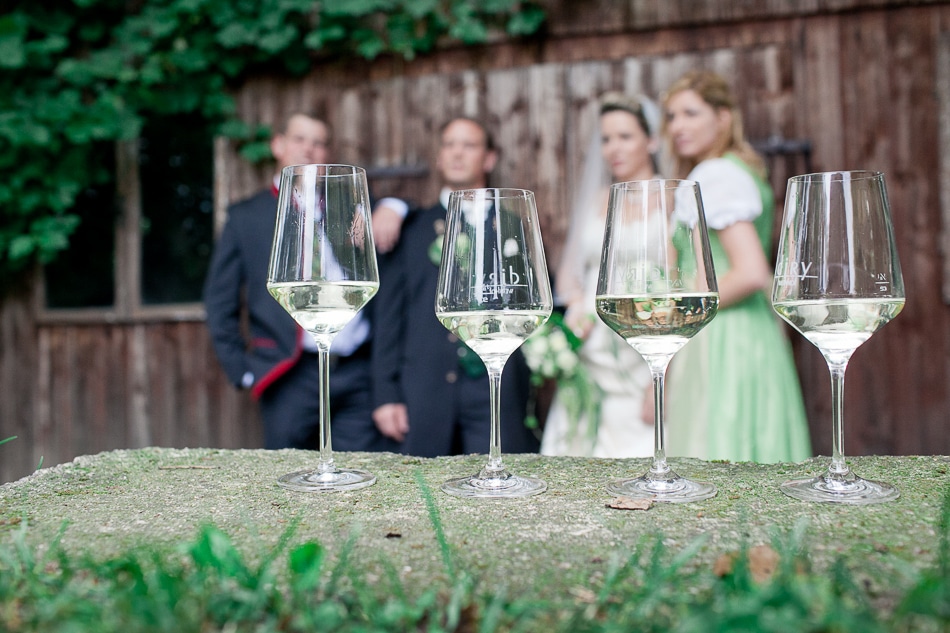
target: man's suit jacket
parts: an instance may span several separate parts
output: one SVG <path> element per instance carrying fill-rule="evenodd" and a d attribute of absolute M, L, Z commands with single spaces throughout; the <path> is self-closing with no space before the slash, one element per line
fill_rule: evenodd
<path fill-rule="evenodd" d="M 463 379 L 457 339 L 436 319 L 434 307 L 439 268 L 430 258 L 429 249 L 444 231 L 446 209 L 440 203 L 432 208 L 411 212 L 404 223 L 398 246 L 380 261 L 380 290 L 372 301 L 375 344 L 373 350 L 373 396 L 374 408 L 389 403 L 404 403 L 408 408 L 410 431 L 403 448 L 407 453 L 426 456 L 448 454 L 459 389 L 464 385 L 472 386 L 472 381 Z M 522 355 L 516 351 L 503 372 L 502 405 L 503 452 L 523 452 L 537 450 L 529 434 L 523 427 L 529 388 L 529 373 Z M 489 387 L 487 376 L 482 376 L 475 385 L 487 394 Z M 489 411 L 484 410 L 486 439 L 489 432 Z M 489 450 L 487 438 L 483 451 Z"/>
<path fill-rule="evenodd" d="M 301 355 L 303 330 L 268 292 L 266 286 L 269 258 L 276 219 L 277 197 L 270 188 L 230 207 L 228 220 L 216 244 L 205 285 L 203 297 L 207 314 L 207 323 L 216 353 L 228 378 L 235 385 L 241 388 L 244 375 L 250 371 L 254 377 L 252 392 L 257 398 L 271 384 L 294 365 Z M 250 346 L 241 333 L 242 293 L 246 293 Z"/>

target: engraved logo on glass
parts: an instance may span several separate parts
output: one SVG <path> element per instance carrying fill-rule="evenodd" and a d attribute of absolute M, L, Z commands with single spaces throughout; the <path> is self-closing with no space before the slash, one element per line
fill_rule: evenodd
<path fill-rule="evenodd" d="M 816 279 L 819 277 L 811 272 L 813 263 L 800 262 L 800 270 L 796 270 L 794 266 L 789 266 L 784 272 L 776 271 L 775 282 L 780 286 L 785 286 L 792 285 L 796 280 L 802 282 L 808 279 Z"/>

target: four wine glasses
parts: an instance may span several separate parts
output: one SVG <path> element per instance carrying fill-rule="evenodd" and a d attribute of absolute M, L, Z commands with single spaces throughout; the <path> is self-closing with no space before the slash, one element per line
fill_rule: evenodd
<path fill-rule="evenodd" d="M 611 482 L 607 487 L 611 493 L 634 498 L 648 497 L 658 501 L 687 502 L 709 498 L 717 494 L 713 484 L 692 481 L 675 473 L 667 463 L 665 451 L 664 386 L 666 370 L 674 355 L 717 314 L 719 296 L 698 183 L 692 181 L 655 179 L 614 184 L 610 187 L 605 234 L 596 294 L 596 310 L 601 319 L 642 356 L 650 368 L 654 385 L 655 415 L 655 446 L 652 467 L 640 477 Z"/>
<path fill-rule="evenodd" d="M 788 183 L 785 212 L 780 234 L 772 296 L 773 309 L 787 322 L 820 350 L 828 365 L 831 376 L 833 447 L 831 462 L 826 472 L 818 477 L 786 482 L 780 488 L 788 495 L 802 500 L 860 504 L 885 502 L 899 497 L 899 491 L 889 484 L 861 479 L 849 469 L 843 455 L 843 399 L 845 371 L 852 354 L 880 328 L 898 314 L 904 306 L 904 288 L 889 210 L 883 173 L 867 171 L 843 171 L 811 174 L 791 178 Z"/>
<path fill-rule="evenodd" d="M 329 401 L 329 353 L 333 339 L 376 294 L 379 284 L 377 264 L 370 220 L 370 207 L 365 170 L 355 166 L 310 164 L 285 167 L 281 172 L 276 223 L 267 280 L 268 291 L 303 329 L 315 339 L 318 349 L 320 382 L 319 459 L 316 468 L 283 475 L 278 481 L 281 486 L 299 491 L 333 491 L 358 489 L 375 483 L 375 476 L 362 470 L 337 468 L 332 453 Z"/>
<path fill-rule="evenodd" d="M 799 499 L 857 504 L 894 500 L 900 493 L 889 484 L 861 479 L 847 468 L 842 451 L 844 372 L 854 350 L 903 309 L 904 290 L 882 173 L 858 171 L 811 174 L 790 178 L 771 301 L 776 312 L 818 348 L 828 363 L 832 379 L 833 456 L 828 471 L 819 477 L 783 483 L 782 492 Z M 696 501 L 716 495 L 715 485 L 686 479 L 673 471 L 666 461 L 664 405 L 666 369 L 677 351 L 716 316 L 719 299 L 699 185 L 689 180 L 655 180 L 618 183 L 611 187 L 595 305 L 600 318 L 645 358 L 654 379 L 655 449 L 651 468 L 639 477 L 610 482 L 606 488 L 613 494 L 672 502 Z M 491 188 L 458 191 L 451 193 L 435 305 L 437 318 L 484 361 L 489 378 L 490 436 L 488 462 L 477 474 L 447 481 L 442 490 L 461 497 L 525 497 L 547 490 L 543 480 L 509 473 L 501 457 L 500 387 L 503 369 L 511 354 L 551 316 L 553 304 L 533 192 L 527 190 Z M 337 468 L 332 455 L 329 402 L 329 350 L 334 338 L 374 296 L 379 284 L 365 171 L 350 165 L 295 165 L 282 170 L 276 224 L 268 275 L 268 291 L 314 339 L 319 350 L 321 399 L 318 466 L 279 477 L 279 486 L 302 491 L 352 490 L 375 484 L 375 476 L 362 470 Z"/>
<path fill-rule="evenodd" d="M 441 487 L 446 493 L 466 497 L 521 497 L 541 493 L 547 488 L 544 481 L 508 472 L 501 457 L 500 394 L 502 371 L 511 354 L 551 316 L 553 301 L 542 244 L 534 194 L 522 189 L 489 188 L 454 191 L 450 197 L 434 310 L 441 323 L 477 354 L 485 364 L 489 380 L 490 410 L 490 441 L 488 462 L 477 474 L 448 481 Z M 521 419 L 507 422 L 521 424 Z"/>

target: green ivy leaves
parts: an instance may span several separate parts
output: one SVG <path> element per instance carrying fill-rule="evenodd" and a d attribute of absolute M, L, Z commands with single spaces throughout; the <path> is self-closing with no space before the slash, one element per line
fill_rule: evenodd
<path fill-rule="evenodd" d="M 250 161 L 269 158 L 266 129 L 253 129 L 235 120 L 230 89 L 253 72 L 305 73 L 321 60 L 351 54 L 368 60 L 387 53 L 409 59 L 433 49 L 442 40 L 474 44 L 485 42 L 491 32 L 522 36 L 538 32 L 545 12 L 536 4 L 514 0 L 143 0 L 131 4 L 121 0 L 13 0 L 0 21 L 0 280 L 38 260 L 47 261 L 65 247 L 79 219 L 69 213 L 77 195 L 90 186 L 113 177 L 96 157 L 102 155 L 102 144 L 137 137 L 144 121 L 156 115 L 199 113 L 221 133 L 246 144 L 241 153 Z"/>

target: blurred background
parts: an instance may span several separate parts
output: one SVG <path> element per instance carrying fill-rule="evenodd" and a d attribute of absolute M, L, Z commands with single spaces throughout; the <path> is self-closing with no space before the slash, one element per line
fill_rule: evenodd
<path fill-rule="evenodd" d="M 333 128 L 333 160 L 367 167 L 374 191 L 426 204 L 437 197 L 437 175 L 429 167 L 441 123 L 456 115 L 477 116 L 491 126 L 502 154 L 492 184 L 536 191 L 549 267 L 558 262 L 585 151 L 597 120 L 597 98 L 610 89 L 658 97 L 672 81 L 691 68 L 712 68 L 729 79 L 740 98 L 747 136 L 767 156 L 780 221 L 787 177 L 812 171 L 868 169 L 885 172 L 906 286 L 906 309 L 855 353 L 846 378 L 845 454 L 950 454 L 950 2 L 898 0 L 663 0 L 548 0 L 537 2 L 391 2 L 388 10 L 360 8 L 365 3 L 263 2 L 245 9 L 217 0 L 88 1 L 37 8 L 18 2 L 0 22 L 0 105 L 0 347 L 0 439 L 18 437 L 0 448 L 0 484 L 90 452 L 147 446 L 253 448 L 262 445 L 257 407 L 228 384 L 211 350 L 199 296 L 213 243 L 228 204 L 265 187 L 274 174 L 265 145 L 270 131 L 294 111 L 319 112 Z M 815 348 L 791 332 L 816 455 L 831 451 L 830 381 L 826 364 Z"/>

